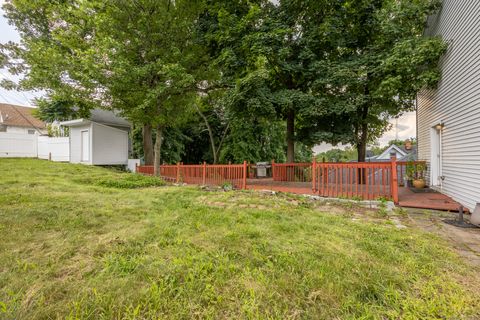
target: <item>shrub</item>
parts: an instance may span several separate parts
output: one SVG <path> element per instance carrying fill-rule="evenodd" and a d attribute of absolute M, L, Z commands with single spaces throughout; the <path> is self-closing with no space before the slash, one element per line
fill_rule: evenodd
<path fill-rule="evenodd" d="M 125 175 L 120 175 L 116 177 L 107 178 L 97 181 L 97 185 L 106 187 L 126 189 L 141 188 L 157 186 L 161 186 L 165 185 L 165 182 L 159 178 L 155 177 L 147 176 L 132 174 L 123 174 Z"/>

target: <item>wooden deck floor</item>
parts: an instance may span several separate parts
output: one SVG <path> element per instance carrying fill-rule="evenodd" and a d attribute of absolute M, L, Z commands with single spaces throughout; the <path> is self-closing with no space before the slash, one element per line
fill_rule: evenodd
<path fill-rule="evenodd" d="M 413 193 L 409 188 L 399 187 L 399 206 L 403 207 L 412 208 L 427 209 L 456 212 L 459 208 L 460 204 L 444 194 L 438 193 Z M 313 194 L 310 182 L 282 182 L 274 181 L 271 179 L 248 179 L 247 184 L 247 189 L 254 190 L 268 190 L 280 192 L 285 192 L 297 194 Z"/>
<path fill-rule="evenodd" d="M 458 211 L 460 204 L 449 197 L 443 194 L 439 193 L 413 193 L 410 189 L 406 188 L 399 188 L 399 205 L 402 207 L 428 209 L 447 211 Z M 468 209 L 463 209 L 466 211 Z"/>

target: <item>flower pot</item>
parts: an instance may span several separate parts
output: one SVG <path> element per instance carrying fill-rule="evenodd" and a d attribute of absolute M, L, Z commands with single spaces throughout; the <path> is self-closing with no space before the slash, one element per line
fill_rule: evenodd
<path fill-rule="evenodd" d="M 414 179 L 413 182 L 413 186 L 417 189 L 421 189 L 425 188 L 425 186 L 426 184 L 424 179 Z"/>

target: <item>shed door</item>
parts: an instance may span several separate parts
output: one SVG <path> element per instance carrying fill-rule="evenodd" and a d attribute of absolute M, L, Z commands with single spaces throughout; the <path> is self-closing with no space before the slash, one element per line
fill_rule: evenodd
<path fill-rule="evenodd" d="M 84 162 L 88 162 L 90 159 L 90 144 L 89 131 L 87 130 L 83 131 L 81 131 L 81 161 Z"/>

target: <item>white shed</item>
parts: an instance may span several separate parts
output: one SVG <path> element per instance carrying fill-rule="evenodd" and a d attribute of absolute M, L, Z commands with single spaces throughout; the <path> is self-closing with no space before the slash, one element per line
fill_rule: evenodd
<path fill-rule="evenodd" d="M 79 163 L 91 165 L 127 165 L 129 153 L 129 134 L 130 124 L 125 120 L 116 116 L 111 112 L 100 110 L 93 110 L 90 119 L 79 119 L 62 122 L 61 125 L 66 126 L 70 128 L 70 163 Z"/>

